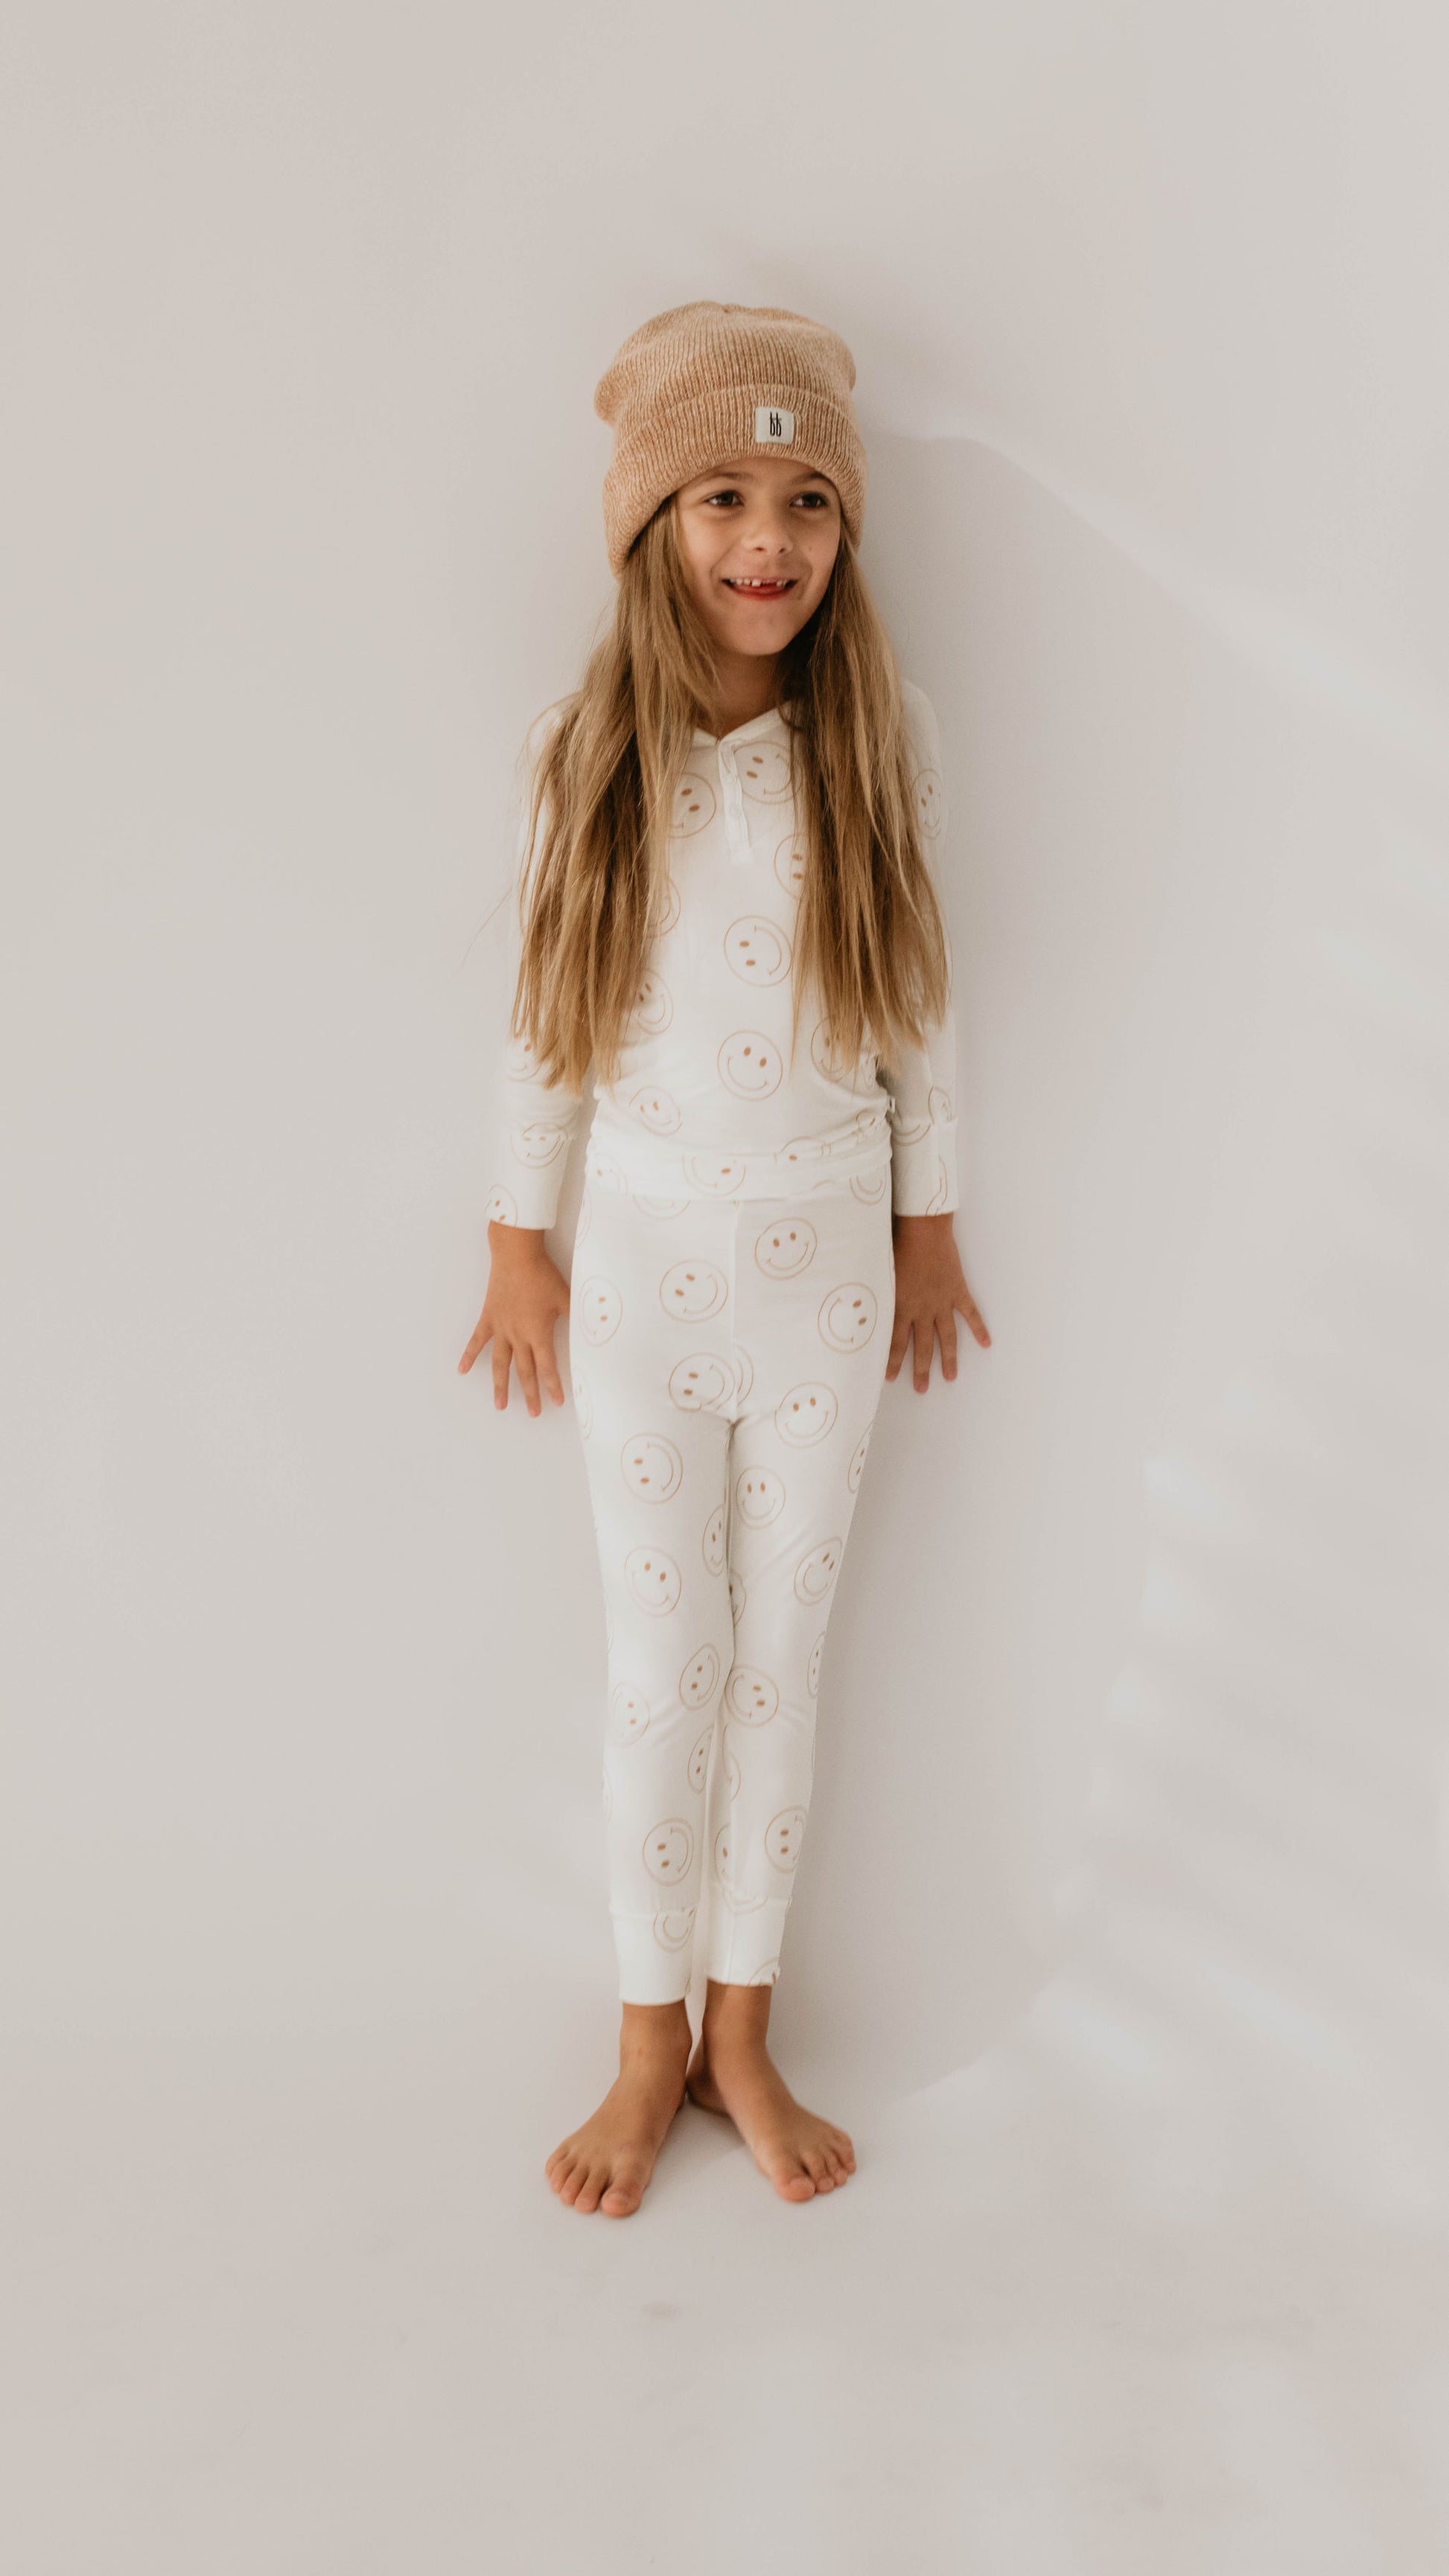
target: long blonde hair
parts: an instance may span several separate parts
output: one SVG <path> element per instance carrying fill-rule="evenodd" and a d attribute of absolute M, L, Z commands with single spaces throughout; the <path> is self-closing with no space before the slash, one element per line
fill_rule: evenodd
<path fill-rule="evenodd" d="M 668 816 L 697 728 L 712 723 L 716 671 L 711 641 L 688 587 L 670 497 L 641 532 L 623 566 L 611 628 L 591 653 L 578 691 L 564 703 L 535 760 L 521 873 L 522 945 L 511 1023 L 546 1078 L 578 1093 L 592 1061 L 601 1084 L 614 1080 L 667 889 Z M 791 731 L 792 778 L 806 852 L 795 939 L 795 1029 L 810 989 L 840 1060 L 920 1040 L 944 1012 L 949 982 L 943 925 L 917 832 L 912 753 L 894 650 L 845 533 L 821 604 L 782 658 L 780 705 Z"/>

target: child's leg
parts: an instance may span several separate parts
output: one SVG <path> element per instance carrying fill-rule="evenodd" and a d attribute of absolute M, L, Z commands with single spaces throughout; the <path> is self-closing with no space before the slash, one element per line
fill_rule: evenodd
<path fill-rule="evenodd" d="M 624 2002 L 651 2005 L 678 2001 L 688 1992 L 703 1860 L 706 1784 L 720 1698 L 734 1652 L 725 1547 L 729 1412 L 736 1388 L 729 1292 L 729 1210 L 705 1203 L 662 1215 L 632 1198 L 595 1189 L 571 1288 L 570 1353 L 610 1627 L 605 1768 L 606 1839 L 610 1903 Z"/>
<path fill-rule="evenodd" d="M 824 1193 L 788 1209 L 742 1210 L 736 1265 L 739 1355 L 748 1350 L 752 1382 L 739 1410 L 731 1457 L 731 1581 L 737 1615 L 736 1659 L 725 1694 L 723 1736 L 710 1790 L 707 1966 L 710 1979 L 701 2041 L 688 2078 L 693 2099 L 731 2116 L 781 2197 L 803 2200 L 846 2181 L 856 2161 L 848 2135 L 795 2100 L 767 2054 L 769 2007 L 812 1794 L 817 1699 L 827 1625 L 883 1379 L 893 1317 L 893 1263 L 888 1190 L 874 1200 Z"/>
<path fill-rule="evenodd" d="M 786 1211 L 742 1209 L 736 1267 L 738 1328 L 753 1374 L 735 1423 L 731 1459 L 730 1573 L 736 1619 L 734 1664 L 724 1693 L 721 1754 L 710 1786 L 708 1975 L 720 1983 L 756 1985 L 775 1981 L 813 1787 L 816 1718 L 827 1627 L 883 1380 L 893 1318 L 893 1264 L 889 1201 L 823 1193 Z"/>
<path fill-rule="evenodd" d="M 665 1209 L 605 1189 L 594 1180 L 582 1207 L 571 1285 L 570 1358 L 610 1625 L 605 1781 L 607 1867 L 623 2003 L 618 2078 L 596 2111 L 552 2153 L 545 2170 L 558 2197 L 579 2210 L 626 2216 L 638 2207 L 665 2134 L 682 2100 L 691 2038 L 686 2006 L 702 1863 L 705 1787 L 719 1704 L 733 1649 L 726 1560 L 726 1477 L 730 1410 L 737 1387 L 729 1306 L 729 1211 L 714 1207 Z"/>

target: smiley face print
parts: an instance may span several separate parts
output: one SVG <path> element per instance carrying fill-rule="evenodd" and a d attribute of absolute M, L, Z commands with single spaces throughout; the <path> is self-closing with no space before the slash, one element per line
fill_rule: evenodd
<path fill-rule="evenodd" d="M 699 1709 L 710 1705 L 718 1686 L 721 1668 L 719 1654 L 712 1642 L 707 1641 L 696 1650 L 679 1676 L 679 1692 L 685 1707 Z"/>
<path fill-rule="evenodd" d="M 803 846 L 791 834 L 780 843 L 775 854 L 773 865 L 776 878 L 787 893 L 798 899 L 803 889 L 807 864 L 807 855 Z"/>
<path fill-rule="evenodd" d="M 625 1680 L 616 1684 L 610 1695 L 609 1710 L 610 1735 L 619 1745 L 631 1745 L 641 1741 L 651 1721 L 651 1711 L 647 1699 L 636 1683 Z"/>
<path fill-rule="evenodd" d="M 607 1154 L 597 1151 L 590 1151 L 586 1158 L 585 1168 L 587 1180 L 591 1187 L 605 1191 L 612 1195 L 627 1194 L 627 1182 L 619 1165 Z"/>
<path fill-rule="evenodd" d="M 780 928 L 766 917 L 746 916 L 734 921 L 724 935 L 723 946 L 726 961 L 733 973 L 744 983 L 755 986 L 772 986 L 783 981 L 789 974 L 792 955 L 791 943 Z"/>
<path fill-rule="evenodd" d="M 650 1134 L 665 1135 L 675 1133 L 683 1122 L 683 1114 L 677 1102 L 668 1091 L 653 1085 L 644 1085 L 634 1093 L 627 1104 L 630 1113 Z"/>
<path fill-rule="evenodd" d="M 771 1468 L 756 1466 L 745 1470 L 737 1479 L 734 1491 L 735 1509 L 743 1524 L 752 1529 L 765 1528 L 777 1520 L 785 1507 L 786 1489 L 782 1478 Z"/>
<path fill-rule="evenodd" d="M 757 1266 L 769 1277 L 777 1279 L 792 1279 L 809 1266 L 817 1250 L 818 1236 L 815 1227 L 806 1220 L 798 1218 L 766 1227 L 756 1238 L 754 1255 Z"/>
<path fill-rule="evenodd" d="M 851 1193 L 862 1204 L 871 1205 L 878 1204 L 886 1195 L 890 1187 L 890 1168 L 887 1164 L 876 1171 L 853 1176 L 850 1182 Z"/>
<path fill-rule="evenodd" d="M 806 1822 L 805 1810 L 797 1806 L 780 1810 L 765 1830 L 764 1843 L 767 1856 L 776 1868 L 787 1873 L 795 1869 L 800 1854 Z"/>
<path fill-rule="evenodd" d="M 671 876 L 666 875 L 656 886 L 654 893 L 656 916 L 655 928 L 658 936 L 663 937 L 676 928 L 681 916 L 681 900 L 677 884 Z"/>
<path fill-rule="evenodd" d="M 706 779 L 695 773 L 685 773 L 675 790 L 671 814 L 671 834 L 676 839 L 691 838 L 706 828 L 717 810 L 714 790 Z"/>
<path fill-rule="evenodd" d="M 853 1054 L 835 1041 L 824 1022 L 817 1022 L 811 1037 L 810 1051 L 813 1064 L 823 1080 L 835 1085 L 854 1084 L 852 1080 L 866 1060 L 865 1051 L 860 1050 Z"/>
<path fill-rule="evenodd" d="M 560 1128 L 542 1121 L 534 1121 L 509 1130 L 510 1149 L 518 1161 L 532 1168 L 545 1168 L 567 1151 L 569 1136 Z"/>
<path fill-rule="evenodd" d="M 722 1756 L 726 1781 L 731 1801 L 738 1801 L 742 1788 L 742 1775 L 740 1763 L 726 1736 Z"/>
<path fill-rule="evenodd" d="M 944 1085 L 934 1085 L 928 1095 L 928 1111 L 933 1124 L 950 1123 L 954 1118 L 954 1104 L 952 1092 Z"/>
<path fill-rule="evenodd" d="M 696 1911 L 694 1907 L 663 1911 L 653 1917 L 653 1935 L 660 1948 L 675 1954 L 688 1946 L 693 1933 Z"/>
<path fill-rule="evenodd" d="M 709 1517 L 702 1537 L 702 1555 L 707 1572 L 716 1577 L 724 1574 L 726 1562 L 726 1509 L 721 1505 Z"/>
<path fill-rule="evenodd" d="M 667 1501 L 678 1490 L 682 1480 L 683 1464 L 679 1450 L 663 1434 L 643 1433 L 626 1442 L 621 1453 L 621 1472 L 626 1488 L 640 1500 L 657 1503 Z"/>
<path fill-rule="evenodd" d="M 722 1272 L 710 1263 L 702 1261 L 684 1261 L 672 1265 L 661 1280 L 659 1295 L 663 1311 L 675 1321 L 693 1322 L 709 1319 L 724 1306 L 728 1293 L 728 1284 Z"/>
<path fill-rule="evenodd" d="M 651 1616 L 665 1616 L 676 1608 L 682 1592 L 682 1579 L 679 1567 L 670 1556 L 658 1548 L 640 1546 L 629 1551 L 624 1564 L 625 1578 L 631 1595 L 637 1606 Z"/>
<path fill-rule="evenodd" d="M 919 831 L 932 842 L 939 837 L 944 817 L 944 788 L 940 772 L 933 767 L 926 767 L 914 779 L 913 787 Z"/>
<path fill-rule="evenodd" d="M 743 1188 L 746 1166 L 738 1157 L 725 1158 L 690 1152 L 683 1157 L 685 1172 L 693 1187 L 701 1193 L 723 1197 L 739 1194 Z"/>
<path fill-rule="evenodd" d="M 841 1538 L 837 1536 L 823 1542 L 801 1559 L 795 1570 L 793 1586 L 797 1598 L 806 1606 L 816 1606 L 828 1596 L 838 1573 L 843 1546 Z"/>
<path fill-rule="evenodd" d="M 707 1353 L 692 1355 L 679 1361 L 670 1373 L 668 1391 L 671 1402 L 682 1412 L 714 1412 L 726 1408 L 732 1399 L 735 1382 L 734 1370 L 722 1356 Z"/>
<path fill-rule="evenodd" d="M 736 1664 L 732 1669 L 726 1689 L 726 1699 L 731 1715 L 744 1726 L 765 1725 L 777 1712 L 779 1705 L 779 1689 L 769 1675 L 758 1669 Z"/>
<path fill-rule="evenodd" d="M 837 1395 L 824 1381 L 805 1381 L 789 1390 L 775 1412 L 775 1426 L 782 1441 L 794 1448 L 810 1447 L 826 1436 L 838 1418 L 839 1407 Z"/>
<path fill-rule="evenodd" d="M 754 1380 L 754 1365 L 749 1355 L 742 1347 L 737 1345 L 734 1352 L 735 1374 L 735 1400 L 738 1405 L 744 1403 L 752 1391 Z"/>
<path fill-rule="evenodd" d="M 792 1173 L 804 1170 L 825 1160 L 830 1152 L 829 1141 L 816 1137 L 797 1137 L 780 1149 L 775 1159 L 778 1169 Z"/>
<path fill-rule="evenodd" d="M 669 1818 L 652 1827 L 644 1839 L 642 1855 L 646 1869 L 657 1883 L 672 1885 L 681 1881 L 687 1874 L 694 1851 L 694 1835 L 692 1827 L 683 1819 Z"/>
<path fill-rule="evenodd" d="M 654 1219 L 665 1220 L 683 1213 L 690 1203 L 688 1199 L 653 1196 L 642 1196 L 633 1194 L 633 1203 L 640 1211 Z"/>
<path fill-rule="evenodd" d="M 736 1570 L 732 1569 L 729 1576 L 729 1591 L 733 1623 L 737 1626 L 743 1616 L 747 1601 L 747 1591 L 743 1579 Z"/>
<path fill-rule="evenodd" d="M 765 1962 L 746 1982 L 752 1986 L 771 1987 L 778 1982 L 780 1971 L 780 1958 L 776 1956 Z"/>
<path fill-rule="evenodd" d="M 758 742 L 750 745 L 738 763 L 740 782 L 745 795 L 755 801 L 768 804 L 782 802 L 791 792 L 790 760 L 787 750 L 779 744 Z"/>
<path fill-rule="evenodd" d="M 812 1698 L 818 1696 L 819 1685 L 825 1642 L 825 1637 L 823 1633 L 815 1642 L 808 1659 L 806 1678 L 808 1691 Z"/>
<path fill-rule="evenodd" d="M 865 1283 L 847 1282 L 830 1292 L 821 1305 L 818 1317 L 818 1328 L 822 1339 L 833 1351 L 848 1352 L 863 1348 L 870 1340 L 875 1330 L 879 1306 L 874 1293 Z"/>
<path fill-rule="evenodd" d="M 579 1328 L 586 1343 L 596 1347 L 610 1340 L 619 1327 L 623 1310 L 622 1294 L 616 1284 L 600 1275 L 586 1280 L 579 1293 Z"/>
<path fill-rule="evenodd" d="M 863 1436 L 852 1455 L 847 1471 L 847 1483 L 849 1491 L 854 1495 L 859 1489 L 871 1436 L 869 1429 Z"/>
<path fill-rule="evenodd" d="M 721 1081 L 732 1094 L 743 1100 L 760 1100 L 773 1096 L 783 1077 L 783 1058 L 779 1048 L 759 1031 L 745 1029 L 733 1032 L 719 1047 L 716 1062 Z"/>
<path fill-rule="evenodd" d="M 505 1052 L 505 1070 L 509 1079 L 516 1081 L 531 1081 L 537 1074 L 539 1069 L 536 1054 L 528 1041 L 515 1037 L 510 1039 Z"/>
<path fill-rule="evenodd" d="M 690 1755 L 686 1773 L 690 1789 L 701 1795 L 706 1787 L 710 1754 L 715 1736 L 715 1725 L 712 1719 L 697 1738 Z"/>
<path fill-rule="evenodd" d="M 505 1188 L 495 1187 L 488 1198 L 486 1214 L 488 1221 L 516 1226 L 518 1217 L 517 1203 L 513 1194 Z"/>
<path fill-rule="evenodd" d="M 649 971 L 642 976 L 635 1002 L 634 1015 L 637 1026 L 649 1035 L 658 1035 L 671 1025 L 673 1017 L 673 1000 L 667 985 L 657 973 Z"/>
<path fill-rule="evenodd" d="M 936 1186 L 927 1202 L 925 1212 L 931 1215 L 945 1211 L 946 1203 L 950 1193 L 948 1178 L 944 1162 L 938 1159 Z"/>

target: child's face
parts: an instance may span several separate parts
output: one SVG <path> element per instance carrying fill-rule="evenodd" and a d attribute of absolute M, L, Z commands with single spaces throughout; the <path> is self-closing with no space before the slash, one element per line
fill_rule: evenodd
<path fill-rule="evenodd" d="M 677 531 L 690 589 L 716 645 L 740 655 L 777 655 L 789 644 L 821 603 L 835 561 L 843 522 L 836 487 L 823 475 L 778 457 L 725 464 L 684 484 L 675 495 Z"/>

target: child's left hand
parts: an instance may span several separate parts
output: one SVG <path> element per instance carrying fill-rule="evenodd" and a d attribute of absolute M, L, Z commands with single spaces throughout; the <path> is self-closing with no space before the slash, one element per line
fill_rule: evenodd
<path fill-rule="evenodd" d="M 894 1381 L 914 1335 L 913 1385 L 916 1391 L 927 1390 L 935 1342 L 939 1338 L 943 1378 L 953 1381 L 957 1374 L 957 1311 L 962 1315 L 981 1347 L 990 1347 L 990 1335 L 971 1296 L 956 1247 L 950 1214 L 935 1216 L 896 1216 L 894 1222 L 895 1298 L 894 1325 L 885 1376 Z"/>

